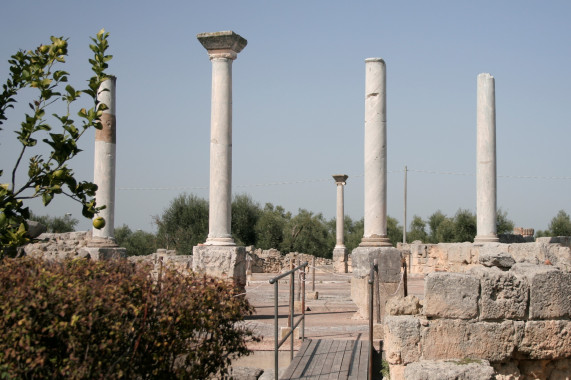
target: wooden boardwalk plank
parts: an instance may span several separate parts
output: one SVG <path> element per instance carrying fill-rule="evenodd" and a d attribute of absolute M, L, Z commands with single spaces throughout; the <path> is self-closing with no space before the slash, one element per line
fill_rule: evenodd
<path fill-rule="evenodd" d="M 339 374 L 338 379 L 347 379 L 349 375 L 349 371 L 351 363 L 353 356 L 353 350 L 356 344 L 358 344 L 358 341 L 347 341 L 343 357 Z"/>
<path fill-rule="evenodd" d="M 321 371 L 320 371 L 318 379 L 321 380 L 327 380 L 332 372 L 332 369 L 334 365 L 334 361 L 340 342 L 339 340 L 333 340 L 332 344 L 327 354 Z"/>
<path fill-rule="evenodd" d="M 351 342 L 342 340 L 343 341 L 339 341 L 339 345 L 335 353 L 333 364 L 331 368 L 331 371 L 329 375 L 326 379 L 329 380 L 338 380 L 341 371 L 342 361 L 345 354 L 345 346 Z"/>
<path fill-rule="evenodd" d="M 368 363 L 369 353 L 368 348 L 369 344 L 368 340 L 367 342 L 361 342 L 362 347 L 361 350 L 361 357 L 359 361 L 359 368 L 358 375 L 359 379 L 367 379 L 368 377 L 368 365 L 371 363 Z"/>
<path fill-rule="evenodd" d="M 353 349 L 351 363 L 349 371 L 348 379 L 351 380 L 359 380 L 358 374 L 360 361 L 361 357 L 362 341 L 357 341 Z"/>
<path fill-rule="evenodd" d="M 331 340 L 325 340 L 318 339 L 305 341 L 284 374 L 280 379 L 285 380 L 299 380 L 303 379 L 322 380 L 360 380 L 367 379 L 368 371 L 368 342 L 359 341 Z"/>
<path fill-rule="evenodd" d="M 308 339 L 303 342 L 299 350 L 285 372 L 282 376 L 282 379 L 287 380 L 294 378 L 294 374 L 297 372 L 301 373 L 307 364 L 315 347 L 318 342 L 317 340 L 310 340 Z M 296 376 L 299 377 L 299 375 Z"/>
<path fill-rule="evenodd" d="M 324 366 L 325 360 L 333 342 L 332 340 L 320 340 L 321 344 L 320 347 L 321 349 L 317 351 L 313 358 L 312 357 L 311 363 L 307 370 L 304 378 L 311 379 L 317 379 L 320 374 Z"/>

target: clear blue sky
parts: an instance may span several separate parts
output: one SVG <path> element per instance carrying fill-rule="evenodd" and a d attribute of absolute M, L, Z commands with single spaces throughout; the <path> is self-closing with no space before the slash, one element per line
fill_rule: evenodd
<path fill-rule="evenodd" d="M 248 193 L 263 206 L 267 201 L 296 213 L 300 207 L 334 218 L 336 194 L 332 174 L 349 174 L 345 195 L 346 214 L 358 220 L 363 214 L 364 59 L 381 56 L 387 63 L 388 214 L 403 222 L 403 168 L 408 165 L 408 221 L 415 214 L 425 218 L 439 209 L 450 217 L 460 208 L 476 211 L 476 76 L 485 71 L 496 77 L 498 204 L 518 226 L 545 229 L 560 208 L 571 214 L 571 1 L 415 1 L 399 2 L 377 1 L 162 1 L 18 1 L 4 1 L 0 14 L 0 78 L 3 83 L 8 75 L 7 58 L 19 49 L 32 49 L 53 35 L 68 37 L 71 46 L 68 70 L 75 87 L 82 87 L 89 74 L 89 38 L 103 27 L 110 32 L 110 53 L 114 55 L 108 72 L 117 75 L 117 163 L 116 226 L 126 224 L 135 229 L 153 230 L 152 216 L 161 214 L 173 198 L 184 191 L 208 198 L 211 63 L 195 34 L 232 29 L 249 41 L 233 65 L 233 193 Z M 13 129 L 20 123 L 24 107 L 9 114 L 9 121 L 0 132 L 0 160 L 5 171 L 12 167 L 15 158 Z M 73 165 L 79 178 L 92 181 L 94 133 L 81 140 L 83 152 Z M 35 202 L 32 210 L 39 214 L 62 215 L 67 212 L 82 220 L 78 228 L 87 230 L 91 224 L 80 216 L 80 206 L 60 199 L 45 209 Z M 169 190 L 132 190 L 137 189 L 165 188 Z"/>

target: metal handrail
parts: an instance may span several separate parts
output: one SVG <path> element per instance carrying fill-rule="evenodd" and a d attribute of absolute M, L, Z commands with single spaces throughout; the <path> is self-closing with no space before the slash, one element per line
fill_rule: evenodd
<path fill-rule="evenodd" d="M 305 331 L 305 268 L 309 263 L 305 262 L 300 265 L 292 269 L 269 280 L 269 284 L 274 284 L 274 319 L 275 323 L 274 334 L 275 349 L 274 355 L 275 379 L 279 380 L 279 374 L 278 351 L 280 346 L 290 338 L 291 343 L 290 352 L 290 360 L 293 360 L 294 335 L 294 331 L 301 322 L 302 324 L 302 342 L 305 338 L 304 329 Z M 291 325 L 290 329 L 284 338 L 278 342 L 278 332 L 279 328 L 278 323 L 278 288 L 279 280 L 289 275 L 290 277 L 290 312 L 288 317 Z M 302 314 L 296 323 L 294 320 L 294 299 L 295 287 L 294 274 L 296 271 L 304 269 L 300 272 L 301 278 L 301 304 Z"/>
<path fill-rule="evenodd" d="M 373 376 L 373 319 L 374 297 L 374 290 L 375 272 L 379 273 L 378 272 L 378 264 L 377 259 L 373 259 L 375 260 L 370 264 L 370 271 L 368 283 L 369 285 L 369 352 L 368 375 L 368 379 L 372 380 Z"/>

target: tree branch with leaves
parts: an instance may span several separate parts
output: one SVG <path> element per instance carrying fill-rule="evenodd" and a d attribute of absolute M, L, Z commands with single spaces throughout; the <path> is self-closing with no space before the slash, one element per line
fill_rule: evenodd
<path fill-rule="evenodd" d="M 49 44 L 41 45 L 34 50 L 16 52 L 9 61 L 10 72 L 0 94 L 0 130 L 7 118 L 6 114 L 9 108 L 13 108 L 18 93 L 26 88 L 36 90 L 36 95 L 28 105 L 31 111 L 27 112 L 16 133 L 20 147 L 8 181 L 3 178 L 4 170 L 0 168 L 0 245 L 4 248 L 15 247 L 29 242 L 27 220 L 30 216 L 30 212 L 24 201 L 41 197 L 44 206 L 48 205 L 56 195 L 61 194 L 81 203 L 83 217 L 91 218 L 106 206 L 96 206 L 95 193 L 98 186 L 92 182 L 75 180 L 74 172 L 66 164 L 82 151 L 78 146 L 78 141 L 89 128 L 102 129 L 100 119 L 107 106 L 98 101 L 98 93 L 101 85 L 107 77 L 105 71 L 112 56 L 107 54 L 109 33 L 102 29 L 92 39 L 90 46 L 94 56 L 89 61 L 93 72 L 86 89 L 78 90 L 68 84 L 69 73 L 58 68 L 65 63 L 68 52 L 68 41 L 62 37 L 51 37 Z M 65 111 L 61 114 L 53 113 L 58 129 L 54 129 L 48 122 L 46 114 L 51 107 L 63 103 Z M 79 109 L 75 114 L 80 118 L 76 121 L 72 109 L 81 95 L 87 96 L 92 107 Z M 34 154 L 29 151 L 37 146 L 38 138 L 47 134 L 41 141 L 48 146 L 49 154 Z M 19 172 L 23 171 L 25 159 L 29 154 L 26 177 L 21 185 L 17 183 Z M 0 256 L 4 253 L 5 249 L 1 249 Z"/>

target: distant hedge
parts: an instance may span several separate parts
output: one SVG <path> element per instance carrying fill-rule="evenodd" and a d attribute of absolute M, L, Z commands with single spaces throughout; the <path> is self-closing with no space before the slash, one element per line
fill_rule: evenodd
<path fill-rule="evenodd" d="M 252 331 L 238 324 L 244 317 L 253 313 L 253 307 L 241 296 L 235 297 L 235 289 L 224 281 L 193 274 L 183 276 L 172 270 L 163 270 L 153 278 L 150 267 L 137 265 L 124 261 L 95 262 L 81 259 L 59 263 L 50 263 L 33 259 L 5 259 L 0 264 L 0 379 L 62 378 L 71 379 L 172 378 L 203 379 L 216 372 L 225 374 L 232 358 L 249 354 L 246 343 L 251 340 L 257 340 Z"/>

